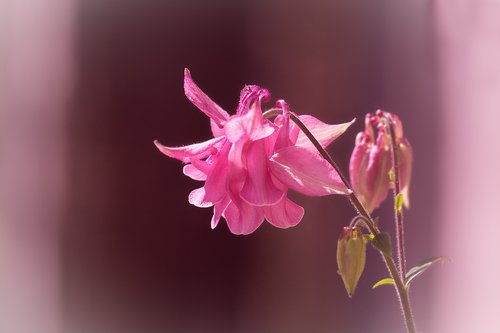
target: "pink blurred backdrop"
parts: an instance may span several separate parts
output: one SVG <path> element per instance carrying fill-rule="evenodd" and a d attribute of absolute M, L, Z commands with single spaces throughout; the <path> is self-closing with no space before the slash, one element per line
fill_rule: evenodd
<path fill-rule="evenodd" d="M 182 175 L 180 163 L 162 156 L 151 143 L 155 139 L 174 146 L 204 140 L 210 136 L 207 120 L 182 94 L 182 71 L 188 66 L 199 85 L 224 108 L 233 111 L 242 85 L 254 83 L 269 88 L 274 99 L 285 98 L 297 113 L 312 114 L 332 124 L 358 117 L 358 122 L 329 149 L 346 172 L 355 134 L 362 129 L 363 114 L 382 108 L 400 115 L 415 155 L 411 210 L 406 214 L 408 263 L 412 265 L 429 256 L 448 255 L 453 261 L 431 269 L 411 287 L 417 325 L 422 332 L 497 332 L 499 302 L 498 217 L 492 212 L 498 200 L 500 160 L 497 147 L 500 98 L 500 4 L 496 1 L 310 1 L 227 1 L 51 0 L 26 2 L 3 0 L 0 5 L 0 331 L 17 333 L 184 332 L 404 332 L 404 327 L 392 288 L 369 289 L 373 283 L 387 275 L 377 253 L 369 248 L 367 267 L 353 300 L 347 297 L 336 271 L 335 250 L 338 233 L 354 214 L 347 200 L 341 197 L 311 198 L 296 195 L 295 200 L 306 207 L 306 215 L 299 227 L 281 231 L 266 224 L 254 234 L 244 237 L 231 235 L 224 224 L 210 231 L 210 211 L 188 205 L 187 193 L 198 184 Z M 392 228 L 390 202 L 377 211 L 388 230 Z"/>

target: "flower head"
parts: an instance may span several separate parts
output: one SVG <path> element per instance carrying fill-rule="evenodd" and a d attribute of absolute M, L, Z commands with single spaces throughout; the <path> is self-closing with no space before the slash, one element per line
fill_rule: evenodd
<path fill-rule="evenodd" d="M 184 79 L 185 93 L 189 100 L 210 118 L 213 138 L 203 142 L 181 147 L 166 147 L 155 140 L 155 144 L 164 155 L 184 161 L 184 174 L 196 180 L 205 181 L 204 186 L 191 192 L 189 196 L 189 203 L 199 207 L 213 207 L 214 212 L 210 226 L 214 229 L 222 217 L 226 220 L 229 228 L 235 234 L 249 234 L 256 230 L 265 219 L 275 226 L 285 228 L 298 224 L 304 215 L 304 209 L 286 197 L 289 188 L 307 195 L 347 194 L 348 190 L 336 172 L 314 149 L 295 125 L 290 123 L 287 104 L 283 101 L 278 101 L 278 105 L 284 112 L 272 122 L 264 117 L 261 109 L 262 103 L 271 99 L 268 90 L 252 85 L 243 88 L 235 115 L 231 116 L 207 96 L 192 80 L 190 73 L 186 68 Z M 345 131 L 351 123 L 336 125 L 328 125 L 311 116 L 300 116 L 303 121 L 325 146 Z"/>
<path fill-rule="evenodd" d="M 402 123 L 397 116 L 389 113 L 377 112 L 377 115 L 367 114 L 365 118 L 365 130 L 357 134 L 355 147 L 351 156 L 350 165 L 350 179 L 354 190 L 360 198 L 367 210 L 371 212 L 380 205 L 387 196 L 389 189 L 394 186 L 393 181 L 391 181 L 390 173 L 392 169 L 391 140 L 389 126 L 389 122 L 392 122 L 395 130 L 396 147 L 398 154 L 398 162 L 400 177 L 401 190 L 405 206 L 409 207 L 409 185 L 411 177 L 412 157 L 412 149 L 408 141 L 403 135 Z M 375 125 L 378 133 L 376 139 L 373 127 Z"/>

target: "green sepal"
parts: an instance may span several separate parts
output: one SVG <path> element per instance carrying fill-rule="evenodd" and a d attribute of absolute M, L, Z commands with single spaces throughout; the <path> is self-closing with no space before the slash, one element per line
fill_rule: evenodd
<path fill-rule="evenodd" d="M 395 198 L 395 207 L 398 214 L 400 214 L 402 209 L 403 203 L 403 197 L 402 193 L 398 193 Z"/>
<path fill-rule="evenodd" d="M 365 234 L 367 235 L 363 235 L 363 236 L 365 240 L 366 241 L 368 242 L 373 240 L 376 237 L 372 234 Z"/>
<path fill-rule="evenodd" d="M 384 232 L 381 233 L 377 234 L 376 234 L 372 240 L 372 244 L 376 249 L 380 251 L 386 256 L 392 256 L 392 248 L 389 234 Z"/>
<path fill-rule="evenodd" d="M 435 257 L 429 258 L 423 261 L 417 265 L 411 268 L 406 274 L 405 278 L 406 282 L 405 281 L 405 286 L 408 287 L 413 280 L 414 279 L 418 276 L 420 275 L 432 265 L 437 262 L 443 261 L 447 261 L 451 260 L 448 257 L 444 256 L 438 256 L 440 257 Z"/>
<path fill-rule="evenodd" d="M 375 283 L 372 287 L 372 289 L 374 289 L 380 286 L 385 285 L 391 284 L 393 285 L 395 284 L 393 279 L 391 278 L 385 278 Z"/>

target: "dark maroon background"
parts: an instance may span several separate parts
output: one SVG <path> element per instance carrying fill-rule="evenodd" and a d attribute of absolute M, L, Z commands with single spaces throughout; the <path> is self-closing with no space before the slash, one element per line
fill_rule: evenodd
<path fill-rule="evenodd" d="M 61 234 L 63 331 L 72 333 L 133 332 L 403 332 L 403 326 L 393 288 L 369 289 L 373 283 L 387 275 L 378 254 L 369 248 L 367 268 L 353 299 L 348 299 L 336 271 L 335 250 L 339 230 L 353 218 L 353 209 L 344 197 L 308 198 L 294 194 L 294 200 L 306 207 L 306 216 L 298 227 L 282 231 L 265 224 L 250 236 L 232 236 L 223 222 L 212 232 L 209 223 L 212 210 L 195 208 L 187 203 L 187 194 L 200 184 L 182 175 L 181 163 L 161 155 L 152 143 L 155 138 L 168 145 L 184 145 L 210 138 L 208 119 L 183 96 L 183 69 L 188 66 L 196 82 L 221 106 L 232 114 L 243 84 L 258 84 L 269 89 L 274 99 L 285 98 L 297 113 L 314 115 L 332 124 L 359 118 L 352 128 L 329 148 L 345 172 L 356 133 L 362 129 L 364 114 L 380 107 L 400 115 L 415 151 L 416 161 L 412 192 L 412 208 L 407 218 L 408 260 L 410 264 L 433 254 L 429 227 L 434 221 L 434 203 L 424 193 L 436 191 L 433 161 L 438 153 L 434 61 L 427 0 L 406 6 L 393 1 L 130 1 L 78 1 L 75 43 L 77 84 L 68 119 L 68 194 Z M 428 311 L 429 276 L 414 287 L 415 313 L 424 333 L 432 314 Z M 388 229 L 392 228 L 390 202 L 377 212 Z"/>

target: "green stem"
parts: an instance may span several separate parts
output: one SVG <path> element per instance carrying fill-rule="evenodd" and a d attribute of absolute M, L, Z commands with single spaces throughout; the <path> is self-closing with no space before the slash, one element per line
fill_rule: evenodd
<path fill-rule="evenodd" d="M 292 113 L 289 113 L 291 121 L 294 121 L 319 152 L 332 166 L 336 170 L 344 184 L 350 190 L 349 198 L 355 209 L 363 218 L 367 227 L 375 237 L 381 233 L 371 216 L 357 196 L 350 185 L 347 179 L 342 173 L 340 169 L 328 152 L 325 150 L 314 136 L 300 119 Z M 389 253 L 385 253 L 379 250 L 391 276 L 394 281 L 396 291 L 404 317 L 408 333 L 416 333 L 416 330 L 409 300 L 408 290 L 405 285 L 404 280 L 400 275 L 396 267 L 396 265 L 392 257 Z M 273 108 L 264 113 L 264 118 L 270 118 L 282 114 L 282 110 L 279 108 Z"/>
<path fill-rule="evenodd" d="M 394 200 L 394 205 L 396 232 L 396 238 L 399 269 L 399 273 L 402 280 L 405 281 L 406 277 L 406 262 L 405 255 L 404 234 L 403 215 L 403 211 L 397 202 L 399 202 L 398 197 L 401 193 L 400 182 L 400 175 L 397 144 L 394 126 L 394 122 L 390 118 L 390 116 L 385 116 L 389 124 L 389 129 L 391 141 L 392 159 L 392 163 L 394 174 L 394 188 L 393 192 Z"/>
<path fill-rule="evenodd" d="M 395 287 L 405 321 L 406 326 L 408 333 L 417 333 L 416 328 L 409 299 L 409 291 L 400 277 L 397 270 L 396 265 L 392 257 L 383 253 L 382 255 L 385 263 L 394 281 Z"/>

